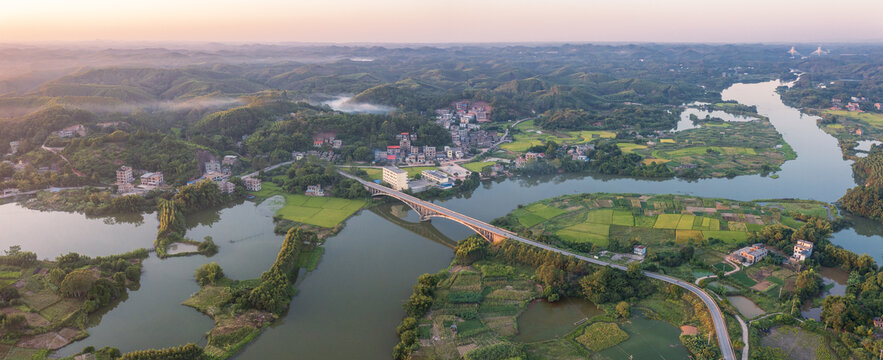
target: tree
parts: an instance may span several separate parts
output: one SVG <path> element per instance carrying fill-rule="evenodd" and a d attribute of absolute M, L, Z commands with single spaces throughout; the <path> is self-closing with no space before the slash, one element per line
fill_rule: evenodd
<path fill-rule="evenodd" d="M 796 295 L 802 300 L 808 299 L 818 293 L 822 285 L 821 280 L 812 268 L 800 273 L 795 283 L 796 286 L 795 291 Z"/>
<path fill-rule="evenodd" d="M 83 269 L 77 269 L 67 274 L 61 283 L 60 290 L 65 296 L 72 297 L 76 297 L 80 298 L 85 297 L 88 292 L 92 287 L 96 280 L 91 271 Z"/>
<path fill-rule="evenodd" d="M 483 259 L 486 255 L 490 246 L 489 243 L 478 235 L 473 235 L 459 242 L 456 249 L 455 254 L 456 259 L 462 264 L 467 265 L 479 260 Z"/>
<path fill-rule="evenodd" d="M 197 269 L 195 273 L 195 277 L 198 284 L 202 286 L 209 285 L 213 285 L 219 280 L 223 278 L 224 276 L 223 272 L 220 266 L 217 263 L 213 262 L 211 263 L 204 264 Z"/>
<path fill-rule="evenodd" d="M 617 313 L 620 317 L 621 318 L 625 319 L 630 317 L 630 306 L 627 302 L 623 301 L 621 301 L 616 305 L 615 309 Z"/>

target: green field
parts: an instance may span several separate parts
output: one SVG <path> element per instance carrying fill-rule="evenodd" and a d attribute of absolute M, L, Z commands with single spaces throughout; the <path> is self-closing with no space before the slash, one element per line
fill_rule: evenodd
<path fill-rule="evenodd" d="M 637 149 L 646 149 L 647 147 L 646 145 L 642 145 L 631 143 L 617 143 L 617 146 L 625 153 L 631 153 L 635 151 Z"/>
<path fill-rule="evenodd" d="M 502 149 L 515 152 L 526 152 L 528 148 L 533 146 L 542 145 L 546 142 L 551 141 L 555 141 L 556 143 L 581 144 L 589 142 L 597 138 L 615 138 L 616 133 L 611 131 L 567 131 L 549 132 L 537 128 L 532 119 L 521 123 L 515 128 L 523 132 L 522 133 L 514 134 L 512 143 L 506 143 L 499 145 Z"/>
<path fill-rule="evenodd" d="M 694 146 L 671 151 L 663 151 L 659 152 L 662 158 L 674 159 L 689 156 L 702 156 L 707 154 L 709 150 L 728 155 L 756 155 L 755 149 L 743 147 L 729 147 L 707 146 Z"/>
<path fill-rule="evenodd" d="M 612 224 L 617 225 L 628 226 L 632 227 L 635 226 L 635 221 L 634 217 L 631 212 L 631 211 L 623 209 L 614 210 L 613 215 Z"/>
<path fill-rule="evenodd" d="M 657 218 L 656 222 L 654 226 L 655 228 L 666 229 L 677 229 L 681 215 L 679 214 L 660 214 Z"/>
<path fill-rule="evenodd" d="M 297 194 L 284 194 L 285 201 L 285 205 L 277 211 L 276 215 L 288 220 L 328 228 L 332 228 L 348 218 L 367 203 L 363 200 L 352 200 L 339 198 L 325 197 L 313 197 Z"/>
<path fill-rule="evenodd" d="M 514 214 L 522 225 L 526 227 L 531 227 L 550 219 L 567 212 L 565 210 L 552 207 L 539 203 L 535 203 L 514 211 Z"/>
<path fill-rule="evenodd" d="M 495 162 L 471 162 L 466 164 L 460 165 L 463 167 L 473 172 L 480 172 L 484 167 L 495 164 Z"/>
<path fill-rule="evenodd" d="M 586 222 L 590 223 L 605 224 L 611 224 L 613 221 L 613 209 L 598 209 L 596 210 L 590 210 L 587 215 Z"/>
<path fill-rule="evenodd" d="M 603 248 L 609 244 L 609 239 L 610 225 L 593 223 L 582 223 L 557 231 L 556 234 L 564 240 L 573 243 L 593 243 Z"/>
<path fill-rule="evenodd" d="M 869 124 L 869 125 L 880 128 L 883 128 L 883 114 L 870 113 L 866 112 L 852 112 L 844 110 L 824 110 L 823 113 L 832 115 L 845 117 Z"/>

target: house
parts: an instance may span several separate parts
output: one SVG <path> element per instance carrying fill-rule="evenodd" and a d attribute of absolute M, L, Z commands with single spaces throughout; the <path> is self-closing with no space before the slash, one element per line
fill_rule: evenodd
<path fill-rule="evenodd" d="M 435 159 L 436 157 L 436 148 L 431 146 L 424 146 L 423 151 L 424 152 L 427 159 Z"/>
<path fill-rule="evenodd" d="M 803 261 L 807 258 L 811 256 L 814 245 L 812 242 L 803 239 L 799 239 L 793 248 L 793 252 L 792 259 L 798 262 Z"/>
<path fill-rule="evenodd" d="M 229 165 L 231 166 L 235 164 L 238 158 L 237 156 L 233 155 L 225 155 L 222 161 L 223 166 L 224 165 Z"/>
<path fill-rule="evenodd" d="M 881 111 L 881 103 L 876 103 L 875 102 L 874 107 L 877 111 Z"/>
<path fill-rule="evenodd" d="M 205 163 L 205 173 L 220 173 L 221 171 L 221 165 L 218 161 L 212 160 Z"/>
<path fill-rule="evenodd" d="M 297 161 L 302 160 L 305 156 L 305 154 L 301 152 L 292 152 L 292 159 L 296 160 Z"/>
<path fill-rule="evenodd" d="M 436 170 L 425 170 L 421 172 L 422 178 L 441 184 L 449 182 L 448 176 L 444 173 L 440 171 Z"/>
<path fill-rule="evenodd" d="M 336 139 L 334 140 L 332 140 L 332 148 L 336 149 L 340 149 L 341 148 L 343 143 L 342 140 Z"/>
<path fill-rule="evenodd" d="M 400 191 L 408 189 L 408 183 L 407 172 L 398 168 L 394 167 L 383 167 L 382 176 L 382 180 L 390 185 L 394 189 Z"/>
<path fill-rule="evenodd" d="M 9 144 L 11 154 L 16 154 L 18 151 L 20 143 L 19 141 L 11 141 Z"/>
<path fill-rule="evenodd" d="M 262 187 L 261 184 L 261 179 L 253 177 L 248 177 L 242 179 L 244 187 L 249 191 L 260 191 Z"/>
<path fill-rule="evenodd" d="M 847 102 L 846 109 L 849 111 L 858 112 L 856 111 L 861 111 L 859 103 L 849 102 L 848 104 Z"/>
<path fill-rule="evenodd" d="M 633 252 L 635 255 L 644 256 L 646 255 L 647 247 L 642 245 L 637 245 L 633 247 Z"/>
<path fill-rule="evenodd" d="M 875 317 L 873 320 L 873 323 L 874 327 L 883 327 L 883 318 L 879 317 Z"/>
<path fill-rule="evenodd" d="M 731 261 L 741 263 L 746 266 L 752 265 L 761 260 L 768 255 L 768 251 L 763 244 L 755 244 L 739 249 L 729 254 L 726 258 Z"/>
<path fill-rule="evenodd" d="M 305 193 L 306 196 L 325 196 L 325 193 L 321 186 L 322 185 L 316 184 L 318 185 L 308 185 L 306 190 Z"/>
<path fill-rule="evenodd" d="M 129 184 L 134 182 L 133 171 L 131 167 L 125 166 L 121 166 L 116 172 L 116 184 Z"/>
<path fill-rule="evenodd" d="M 860 128 L 859 128 L 855 130 L 855 134 L 858 136 L 862 136 L 863 132 Z"/>
<path fill-rule="evenodd" d="M 401 153 L 401 146 L 391 145 L 389 146 L 387 146 L 387 155 L 397 155 Z"/>
<path fill-rule="evenodd" d="M 56 135 L 63 138 L 71 137 L 75 135 L 86 136 L 87 132 L 86 127 L 81 124 L 77 124 L 79 125 L 74 125 L 63 129 L 56 132 Z"/>
<path fill-rule="evenodd" d="M 148 172 L 141 176 L 141 185 L 154 186 L 159 186 L 164 183 L 163 172 Z"/>
<path fill-rule="evenodd" d="M 221 180 L 223 181 L 216 182 L 221 192 L 225 193 L 226 194 L 232 194 L 235 190 L 235 186 L 236 185 L 231 182 L 225 180 Z"/>

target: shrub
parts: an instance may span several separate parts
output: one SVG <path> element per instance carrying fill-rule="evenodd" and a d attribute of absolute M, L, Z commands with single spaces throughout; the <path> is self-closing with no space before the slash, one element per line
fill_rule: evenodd
<path fill-rule="evenodd" d="M 209 285 L 214 285 L 216 282 L 224 277 L 223 271 L 220 266 L 216 263 L 212 262 L 212 263 L 203 264 L 196 270 L 195 275 L 196 280 L 198 284 L 202 286 Z"/>

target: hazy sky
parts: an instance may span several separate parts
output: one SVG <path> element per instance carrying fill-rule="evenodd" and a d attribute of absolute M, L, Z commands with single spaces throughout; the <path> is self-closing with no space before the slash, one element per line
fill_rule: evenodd
<path fill-rule="evenodd" d="M 0 0 L 0 42 L 90 41 L 97 40 L 130 41 L 329 42 L 481 42 L 596 41 L 712 42 L 814 42 L 883 40 L 883 0 L 743 0 L 739 1 L 701 0 L 530 0 L 152 0 Z"/>

